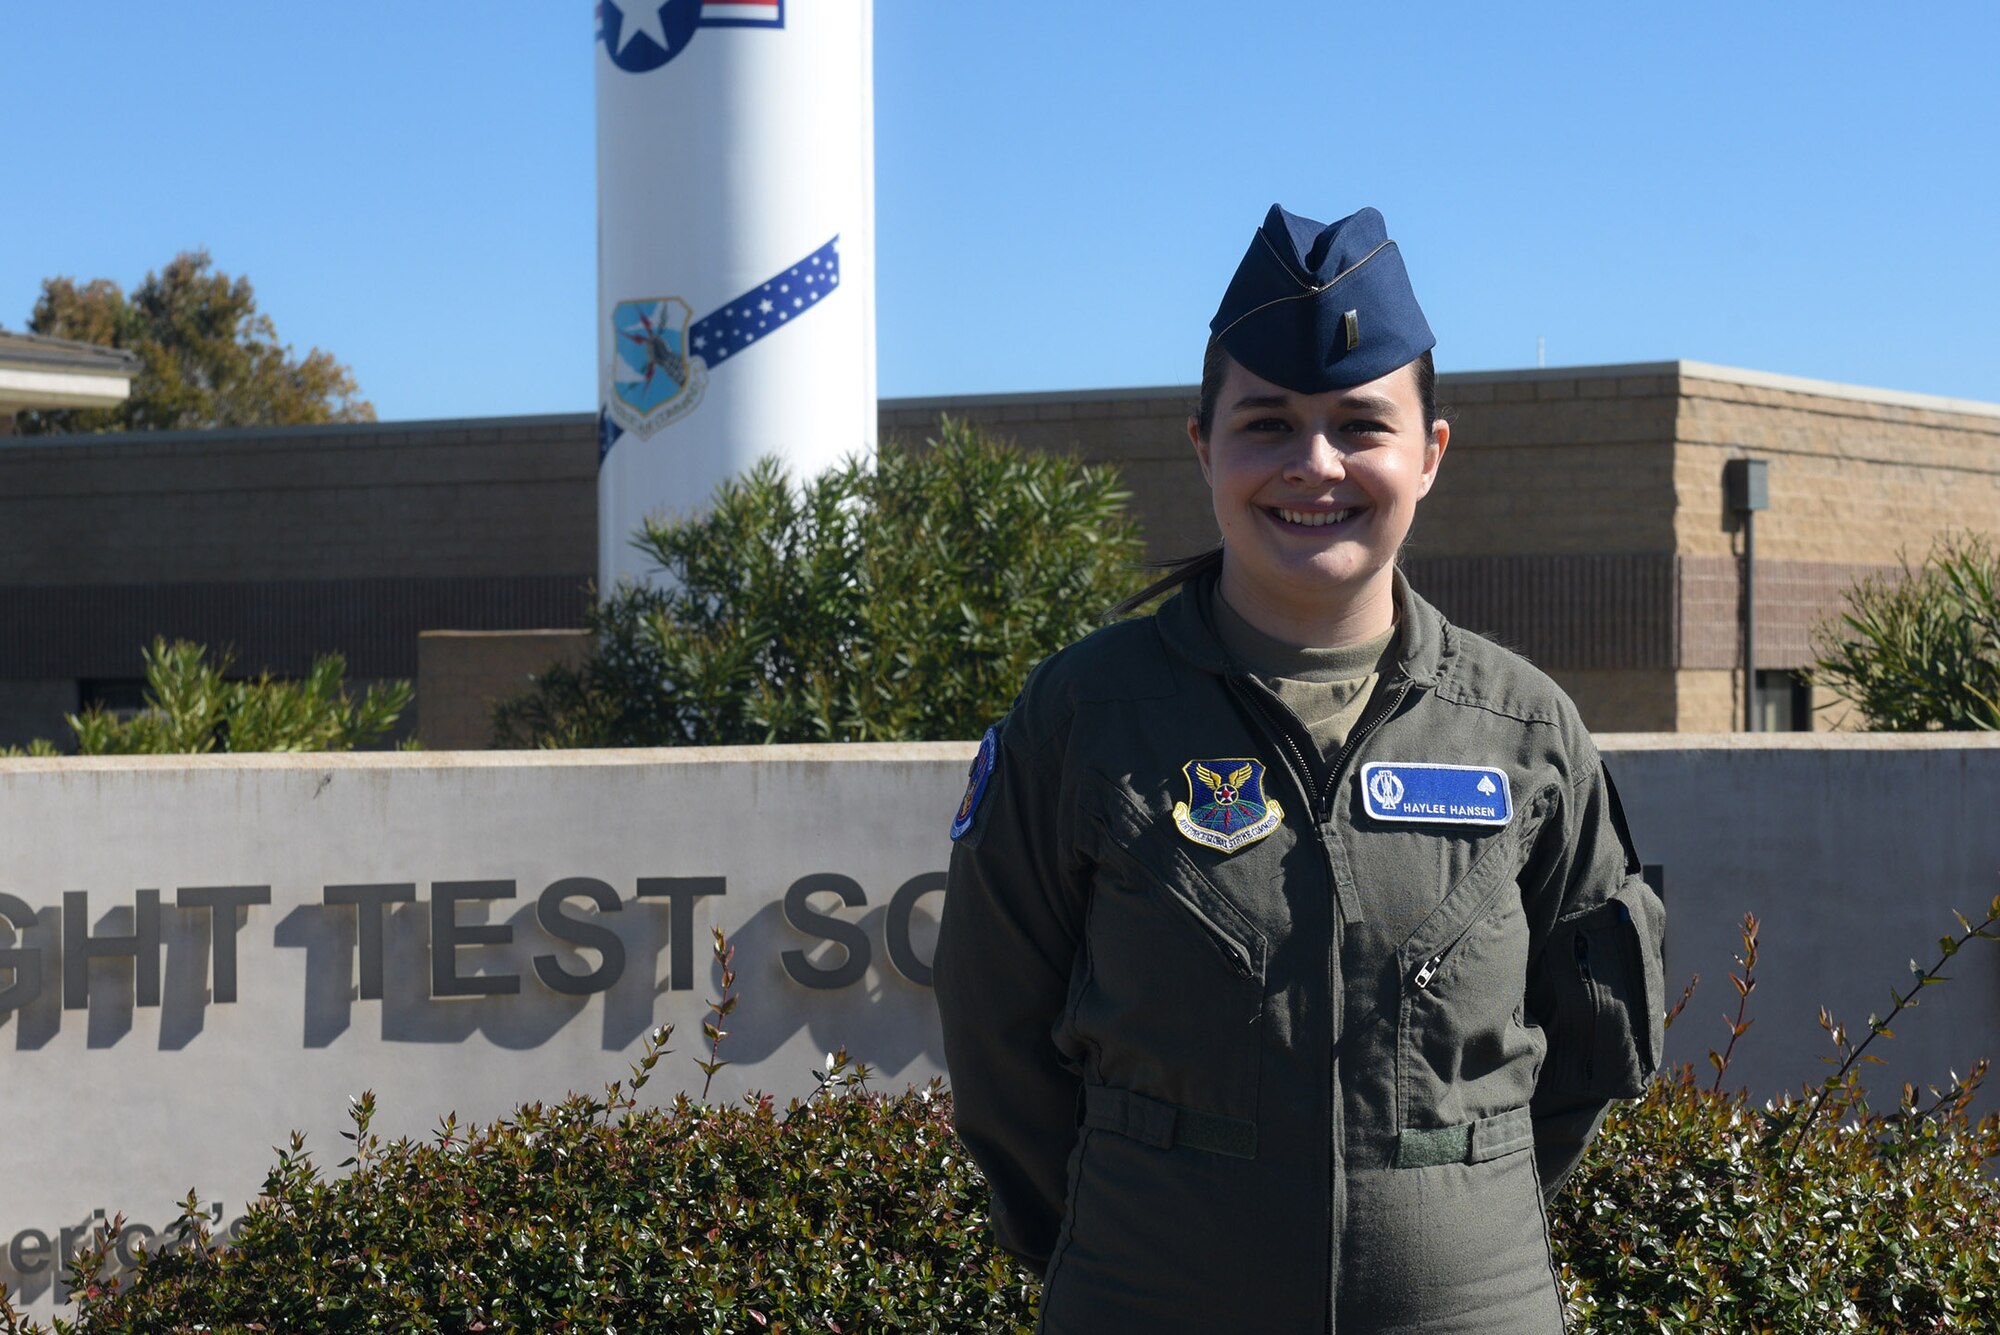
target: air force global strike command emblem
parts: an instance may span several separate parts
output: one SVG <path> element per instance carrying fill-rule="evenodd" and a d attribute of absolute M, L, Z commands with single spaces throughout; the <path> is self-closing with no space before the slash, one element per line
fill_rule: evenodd
<path fill-rule="evenodd" d="M 1282 822 L 1283 812 L 1277 801 L 1267 799 L 1262 789 L 1265 765 L 1254 759 L 1191 760 L 1182 768 L 1190 791 L 1189 801 L 1176 803 L 1172 814 L 1177 830 L 1190 841 L 1229 854 L 1270 834 Z"/>
<path fill-rule="evenodd" d="M 614 348 L 612 370 L 613 399 L 606 408 L 618 425 L 644 439 L 694 408 L 701 398 L 706 382 L 706 363 L 689 351 L 688 328 L 692 313 L 688 303 L 677 297 L 618 302 L 612 313 Z"/>

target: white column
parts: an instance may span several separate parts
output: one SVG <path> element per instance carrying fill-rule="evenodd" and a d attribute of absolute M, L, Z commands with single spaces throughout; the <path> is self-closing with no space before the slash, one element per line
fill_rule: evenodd
<path fill-rule="evenodd" d="M 596 78 L 599 245 L 599 586 L 607 594 L 620 579 L 648 576 L 645 559 L 627 545 L 646 514 L 700 509 L 720 481 L 773 454 L 800 477 L 876 447 L 871 0 L 604 0 L 597 10 Z"/>

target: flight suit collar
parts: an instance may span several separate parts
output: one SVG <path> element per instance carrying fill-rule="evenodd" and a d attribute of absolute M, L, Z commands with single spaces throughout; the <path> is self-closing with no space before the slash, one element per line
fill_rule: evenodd
<path fill-rule="evenodd" d="M 1159 609 L 1155 620 L 1167 646 L 1197 669 L 1220 675 L 1239 675 L 1245 670 L 1228 653 L 1209 612 L 1214 589 L 1219 576 L 1219 567 L 1192 578 Z M 1449 657 L 1448 626 L 1441 614 L 1411 588 L 1400 566 L 1393 571 L 1395 600 L 1401 613 L 1397 641 L 1398 675 L 1420 689 L 1434 686 L 1443 674 Z"/>

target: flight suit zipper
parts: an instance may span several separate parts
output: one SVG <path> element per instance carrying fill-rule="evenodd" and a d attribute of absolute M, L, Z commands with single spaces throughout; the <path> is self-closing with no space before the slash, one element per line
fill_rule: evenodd
<path fill-rule="evenodd" d="M 1413 680 L 1405 676 L 1399 683 L 1393 696 L 1383 708 L 1371 709 L 1353 731 L 1332 766 L 1326 789 L 1316 813 L 1316 820 L 1322 826 L 1331 820 L 1333 799 L 1346 766 L 1361 745 L 1367 741 L 1381 725 L 1401 707 L 1413 687 Z"/>
<path fill-rule="evenodd" d="M 1413 982 L 1418 989 L 1427 989 L 1444 962 L 1452 947 L 1448 946 L 1420 965 L 1413 975 Z"/>
<path fill-rule="evenodd" d="M 1468 898 L 1465 902 L 1469 907 L 1461 911 L 1452 936 L 1419 961 L 1409 972 L 1409 983 L 1420 991 L 1429 989 L 1450 955 L 1485 917 L 1504 893 L 1509 882 L 1497 879 L 1476 899 Z M 1545 810 L 1546 791 L 1530 805 L 1525 817 L 1525 826 L 1515 826 L 1516 838 L 1525 842 L 1539 825 Z M 1575 962 L 1586 985 L 1590 979 L 1586 941 L 1578 933 L 1575 950 Z M 1477 874 L 1494 851 L 1490 849 L 1477 860 L 1466 876 L 1467 883 Z"/>
<path fill-rule="evenodd" d="M 1311 762 L 1310 734 L 1294 712 L 1257 678 L 1231 676 L 1227 680 L 1289 753 L 1288 767 L 1309 808 L 1308 816 L 1325 865 L 1329 889 L 1334 898 L 1333 939 L 1329 962 L 1330 1025 L 1333 1041 L 1328 1048 L 1329 1147 L 1327 1332 L 1336 1329 L 1345 1214 L 1344 1111 L 1338 1069 L 1332 1057 L 1344 1024 L 1344 977 L 1340 966 L 1344 943 L 1344 917 L 1339 905 L 1339 884 L 1327 830 L 1333 815 L 1333 805 L 1345 768 L 1360 748 L 1406 701 L 1414 682 L 1404 675 L 1390 697 L 1376 696 L 1321 779 L 1322 767 Z"/>
<path fill-rule="evenodd" d="M 1412 689 L 1412 680 L 1405 675 L 1387 702 L 1367 709 L 1329 769 L 1326 786 L 1313 812 L 1315 829 L 1327 858 L 1329 881 L 1336 881 L 1326 830 L 1332 821 L 1334 800 L 1347 765 L 1363 744 L 1400 708 Z M 1334 1231 L 1329 1260 L 1328 1297 L 1328 1335 L 1337 1329 L 1338 1296 L 1342 1263 L 1339 1238 L 1346 1216 L 1344 1160 L 1344 1113 L 1337 1068 L 1329 1061 L 1329 1094 L 1333 1124 L 1331 1209 Z M 1344 1020 L 1344 978 L 1337 969 L 1344 943 L 1344 929 L 1336 916 L 1335 960 L 1337 973 L 1333 981 L 1334 1034 L 1339 1037 Z"/>

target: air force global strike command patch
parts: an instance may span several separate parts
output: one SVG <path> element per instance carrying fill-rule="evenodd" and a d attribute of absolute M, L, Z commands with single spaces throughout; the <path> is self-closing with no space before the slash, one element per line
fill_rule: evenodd
<path fill-rule="evenodd" d="M 954 842 L 962 838 L 970 829 L 997 760 L 997 727 L 989 727 L 983 737 L 968 774 L 967 787 L 950 828 L 950 838 Z"/>
<path fill-rule="evenodd" d="M 1383 762 L 1363 764 L 1360 777 L 1366 814 L 1383 822 L 1505 826 L 1512 820 L 1511 793 L 1507 773 L 1501 768 L 1412 762 Z"/>
<path fill-rule="evenodd" d="M 1182 769 L 1190 790 L 1189 801 L 1175 804 L 1173 820 L 1180 833 L 1192 842 L 1229 854 L 1272 833 L 1283 820 L 1283 812 L 1276 800 L 1267 800 L 1261 788 L 1265 766 L 1255 759 L 1239 758 L 1189 761 Z"/>

